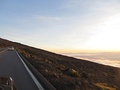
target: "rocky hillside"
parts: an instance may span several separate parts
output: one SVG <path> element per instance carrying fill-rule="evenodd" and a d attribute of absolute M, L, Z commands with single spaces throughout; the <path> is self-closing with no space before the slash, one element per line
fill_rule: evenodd
<path fill-rule="evenodd" d="M 0 38 L 0 47 L 4 48 L 2 47 L 14 46 L 16 50 L 20 53 L 36 68 L 57 90 L 120 90 L 120 69 L 95 63 L 88 61 L 83 60 L 65 56 L 54 53 L 47 51 L 39 49 L 25 45 L 19 43 L 13 42 L 6 40 Z"/>

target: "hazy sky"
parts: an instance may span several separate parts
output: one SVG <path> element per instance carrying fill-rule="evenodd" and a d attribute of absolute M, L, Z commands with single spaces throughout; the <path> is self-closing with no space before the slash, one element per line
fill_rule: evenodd
<path fill-rule="evenodd" d="M 120 50 L 120 0 L 0 0 L 0 37 L 7 39 L 25 44 L 39 48 L 40 48 L 51 51 L 60 52 L 69 52 L 85 50 Z"/>

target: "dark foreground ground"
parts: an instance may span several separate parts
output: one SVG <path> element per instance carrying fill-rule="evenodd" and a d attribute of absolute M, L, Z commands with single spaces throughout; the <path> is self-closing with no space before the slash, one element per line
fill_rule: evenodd
<path fill-rule="evenodd" d="M 64 56 L 50 52 L 35 48 L 24 45 L 18 43 L 12 42 L 2 39 L 0 39 L 0 47 L 14 46 L 20 54 L 21 53 L 39 72 L 58 90 L 120 90 L 120 69 L 95 63 L 71 57 Z"/>

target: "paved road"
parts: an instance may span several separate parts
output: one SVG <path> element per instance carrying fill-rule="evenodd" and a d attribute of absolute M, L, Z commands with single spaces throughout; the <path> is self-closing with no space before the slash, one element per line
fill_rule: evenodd
<path fill-rule="evenodd" d="M 15 51 L 6 51 L 8 50 L 5 51 L 1 53 L 0 54 L 0 76 L 8 76 L 12 77 L 15 83 L 15 87 L 16 86 L 18 90 L 39 90 L 37 86 L 34 82 L 30 75 L 27 71 L 22 62 L 18 56 Z"/>

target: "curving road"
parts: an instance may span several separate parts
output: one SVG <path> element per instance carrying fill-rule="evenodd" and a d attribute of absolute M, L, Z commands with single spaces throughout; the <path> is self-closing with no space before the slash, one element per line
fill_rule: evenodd
<path fill-rule="evenodd" d="M 15 87 L 16 86 L 18 90 L 45 90 L 42 88 L 40 89 L 35 83 L 33 79 L 32 79 L 30 75 L 26 69 L 23 63 L 17 54 L 16 51 L 10 51 L 4 50 L 4 53 L 3 50 L 0 54 L 0 76 L 8 76 L 12 77 L 15 83 Z"/>

